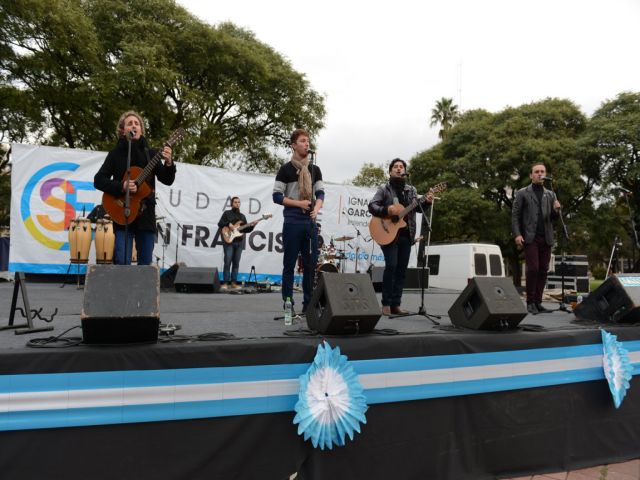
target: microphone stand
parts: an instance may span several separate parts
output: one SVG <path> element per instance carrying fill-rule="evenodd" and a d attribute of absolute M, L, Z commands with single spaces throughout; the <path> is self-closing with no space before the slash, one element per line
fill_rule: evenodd
<path fill-rule="evenodd" d="M 356 245 L 355 254 L 356 252 L 355 261 L 355 268 L 354 273 L 360 273 L 359 268 L 359 263 L 360 237 L 362 237 L 361 233 L 357 227 L 353 226 L 356 232 Z"/>
<path fill-rule="evenodd" d="M 617 235 L 616 235 L 614 239 L 614 243 L 613 244 L 609 261 L 605 278 L 605 280 L 609 278 L 612 267 L 612 265 L 614 258 L 616 259 L 616 263 L 617 263 L 618 257 L 618 250 L 621 245 L 622 247 L 622 243 Z"/>
<path fill-rule="evenodd" d="M 175 260 L 175 264 L 178 264 L 178 249 L 180 242 L 179 234 L 182 227 L 178 221 L 176 220 L 176 246 Z"/>
<path fill-rule="evenodd" d="M 417 312 L 398 315 L 392 315 L 388 317 L 391 318 L 417 316 L 421 316 L 431 321 L 435 325 L 441 325 L 436 319 L 441 319 L 441 316 L 427 313 L 424 298 L 426 286 L 424 281 L 425 277 L 425 272 L 428 272 L 426 265 L 426 261 L 423 262 L 421 262 L 420 271 L 419 282 L 421 293 L 421 303 Z M 422 218 L 426 225 L 428 230 L 428 237 L 430 242 L 431 228 L 431 222 L 427 218 L 420 197 L 415 200 L 422 214 Z M 433 213 L 433 201 L 432 199 L 431 210 L 431 216 Z"/>
<path fill-rule="evenodd" d="M 558 212 L 562 227 L 562 233 L 560 247 L 562 252 L 561 257 L 561 297 L 558 308 L 551 312 L 562 311 L 570 314 L 573 313 L 566 302 L 565 287 L 566 263 L 566 242 L 568 242 L 569 237 L 567 228 L 563 218 L 562 208 L 560 208 Z M 557 196 L 553 188 L 553 181 L 551 178 L 547 178 L 550 183 L 550 189 L 554 194 L 556 200 Z M 576 290 L 577 288 L 577 282 L 576 284 Z"/>
<path fill-rule="evenodd" d="M 130 209 L 130 194 L 129 183 L 131 176 L 131 160 L 132 138 L 131 132 L 127 133 L 128 149 L 126 169 L 125 177 L 126 181 L 124 213 L 125 218 L 124 259 L 124 265 L 130 265 L 131 261 L 128 258 L 129 249 L 128 244 L 129 223 Z"/>
<path fill-rule="evenodd" d="M 312 219 L 310 226 L 308 248 L 310 268 L 311 271 L 307 272 L 305 268 L 303 271 L 303 296 L 304 298 L 305 282 L 305 275 L 307 278 L 306 282 L 310 284 L 310 290 L 313 290 L 313 286 L 316 273 L 315 274 L 317 259 L 313 246 L 314 242 L 313 241 L 314 237 L 317 233 L 316 226 L 316 219 Z M 316 156 L 315 151 L 309 149 L 308 154 L 310 156 L 311 180 L 311 193 L 310 204 L 311 212 L 315 207 L 316 200 L 315 193 L 315 176 Z M 314 263 L 314 256 L 316 260 Z M 303 262 L 303 269 L 304 267 L 304 260 Z"/>

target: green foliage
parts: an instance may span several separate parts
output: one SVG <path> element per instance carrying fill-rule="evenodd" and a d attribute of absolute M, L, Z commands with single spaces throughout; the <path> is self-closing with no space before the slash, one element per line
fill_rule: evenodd
<path fill-rule="evenodd" d="M 0 226 L 9 226 L 10 220 L 10 179 L 11 181 L 10 172 L 11 172 L 10 168 L 9 157 L 4 149 L 0 150 Z M 3 144 L 2 147 L 8 146 L 7 144 Z"/>
<path fill-rule="evenodd" d="M 591 273 L 593 277 L 597 280 L 604 280 L 605 276 L 606 276 L 607 270 L 605 266 L 601 264 L 599 264 L 591 268 Z"/>
<path fill-rule="evenodd" d="M 0 24 L 0 101 L 0 131 L 10 141 L 34 141 L 63 146 L 107 150 L 114 145 L 116 123 L 121 113 L 131 109 L 139 111 L 147 121 L 149 142 L 157 144 L 179 125 L 185 127 L 190 134 L 177 152 L 178 160 L 205 165 L 225 166 L 253 171 L 269 172 L 277 169 L 282 161 L 276 154 L 294 128 L 304 126 L 313 134 L 323 128 L 324 98 L 312 89 L 303 74 L 296 72 L 285 58 L 247 31 L 228 23 L 213 27 L 203 23 L 170 0 L 152 0 L 134 3 L 123 0 L 0 0 L 3 9 Z"/>
<path fill-rule="evenodd" d="M 436 104 L 431 113 L 430 124 L 431 127 L 439 125 L 441 126 L 438 135 L 441 140 L 445 140 L 449 131 L 458 120 L 460 116 L 458 106 L 453 103 L 453 99 L 443 97 L 435 103 Z"/>
<path fill-rule="evenodd" d="M 511 209 L 515 191 L 531 183 L 529 175 L 532 163 L 541 162 L 546 164 L 550 172 L 559 178 L 556 187 L 566 215 L 577 211 L 593 188 L 595 180 L 583 175 L 578 139 L 584 130 L 587 120 L 575 105 L 567 100 L 547 99 L 543 101 L 508 109 L 495 114 L 481 110 L 469 111 L 463 114 L 441 144 L 417 155 L 411 161 L 414 181 L 419 183 L 421 189 L 440 181 L 447 181 L 449 190 L 441 194 L 442 200 L 435 206 L 441 220 L 434 220 L 432 239 L 436 241 L 479 241 L 499 244 L 514 273 L 518 277 L 518 252 L 511 237 Z"/>
<path fill-rule="evenodd" d="M 367 162 L 361 168 L 357 176 L 353 179 L 351 183 L 356 186 L 365 187 L 373 187 L 378 186 L 387 182 L 388 177 L 383 164 L 375 166 L 373 163 Z"/>

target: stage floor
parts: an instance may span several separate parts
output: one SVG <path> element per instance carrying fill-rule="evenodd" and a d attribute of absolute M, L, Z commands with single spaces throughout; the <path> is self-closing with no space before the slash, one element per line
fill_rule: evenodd
<path fill-rule="evenodd" d="M 282 301 L 280 292 L 245 294 L 220 293 L 216 294 L 180 293 L 173 291 L 160 291 L 160 323 L 180 325 L 179 335 L 197 335 L 213 332 L 231 334 L 237 339 L 249 339 L 286 337 L 286 333 L 307 327 L 305 320 L 297 321 L 292 327 L 285 327 L 283 321 L 274 321 L 274 317 L 282 315 Z M 55 329 L 51 332 L 42 332 L 25 335 L 16 335 L 11 331 L 0 331 L 0 349 L 24 348 L 26 342 L 31 338 L 60 334 L 73 327 L 79 327 L 84 291 L 69 283 L 61 289 L 59 283 L 28 283 L 27 290 L 32 310 L 42 308 L 42 317 L 49 317 L 57 307 L 58 312 L 51 324 Z M 382 316 L 376 327 L 377 330 L 390 329 L 406 334 L 431 334 L 445 333 L 450 334 L 454 331 L 470 332 L 452 327 L 447 312 L 461 292 L 431 288 L 425 291 L 424 301 L 427 313 L 440 316 L 439 326 L 422 316 L 414 316 L 390 318 Z M 551 331 L 570 329 L 597 328 L 598 324 L 575 322 L 575 316 L 562 311 L 552 313 L 529 315 L 520 323 L 520 330 L 537 329 Z M 14 284 L 10 282 L 0 282 L 0 325 L 7 325 Z M 403 296 L 403 308 L 416 312 L 421 303 L 420 291 L 408 291 Z M 302 293 L 295 293 L 294 298 L 298 307 L 302 301 Z M 81 336 L 79 328 L 69 332 L 68 336 Z M 545 302 L 547 309 L 557 308 L 557 303 Z M 45 322 L 35 318 L 34 326 L 44 326 Z M 15 322 L 24 323 L 18 311 Z M 18 297 L 18 306 L 22 306 L 22 298 Z"/>

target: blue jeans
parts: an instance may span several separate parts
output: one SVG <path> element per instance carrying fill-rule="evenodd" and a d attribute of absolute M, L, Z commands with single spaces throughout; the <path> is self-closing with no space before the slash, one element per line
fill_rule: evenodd
<path fill-rule="evenodd" d="M 235 241 L 230 244 L 223 244 L 224 256 L 223 279 L 224 282 L 236 282 L 239 269 L 239 265 L 242 253 L 243 247 L 242 241 L 236 242 Z"/>
<path fill-rule="evenodd" d="M 400 306 L 402 295 L 406 277 L 406 273 L 411 252 L 411 240 L 406 236 L 400 234 L 396 241 L 390 244 L 381 247 L 385 258 L 385 267 L 383 275 L 382 306 Z"/>
<path fill-rule="evenodd" d="M 293 294 L 294 271 L 299 253 L 301 255 L 304 269 L 303 274 L 303 308 L 309 303 L 311 296 L 315 274 L 315 269 L 317 261 L 317 226 L 313 223 L 300 224 L 286 223 L 285 221 L 283 228 L 283 246 L 284 250 L 283 261 L 282 288 L 282 299 L 291 298 L 292 304 L 294 303 Z"/>
<path fill-rule="evenodd" d="M 137 260 L 138 265 L 150 265 L 152 262 L 152 256 L 154 248 L 156 233 L 151 231 L 128 231 L 127 252 L 127 256 L 126 263 L 124 258 L 125 242 L 125 230 L 115 229 L 115 236 L 114 264 L 121 265 L 130 265 L 131 261 L 133 242 L 134 237 L 136 242 Z"/>

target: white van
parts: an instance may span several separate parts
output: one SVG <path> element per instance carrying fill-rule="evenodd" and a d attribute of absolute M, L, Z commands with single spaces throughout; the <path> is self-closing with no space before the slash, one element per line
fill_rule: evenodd
<path fill-rule="evenodd" d="M 502 254 L 499 246 L 491 244 L 471 243 L 461 243 L 459 244 L 450 244 L 432 245 L 424 252 L 428 257 L 428 265 L 430 269 L 429 282 L 429 287 L 463 290 L 467 285 L 470 279 L 474 277 L 505 277 Z"/>

